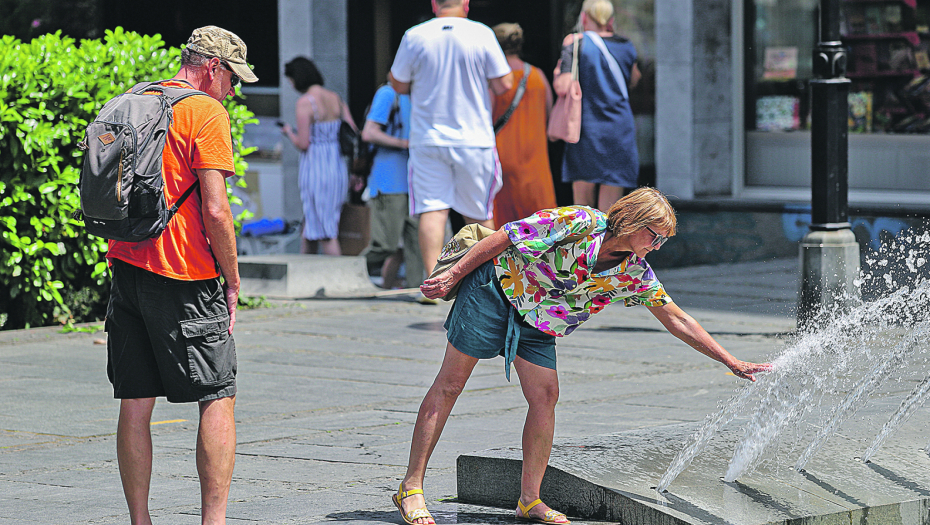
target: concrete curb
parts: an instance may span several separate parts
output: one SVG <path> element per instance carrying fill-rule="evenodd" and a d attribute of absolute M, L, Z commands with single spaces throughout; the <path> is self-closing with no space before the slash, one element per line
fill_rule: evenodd
<path fill-rule="evenodd" d="M 380 290 L 372 284 L 368 276 L 365 258 L 358 256 L 339 256 L 284 254 L 276 255 L 242 256 L 238 258 L 241 283 L 241 294 L 249 296 L 261 296 L 284 299 L 320 298 L 364 298 L 377 296 Z"/>

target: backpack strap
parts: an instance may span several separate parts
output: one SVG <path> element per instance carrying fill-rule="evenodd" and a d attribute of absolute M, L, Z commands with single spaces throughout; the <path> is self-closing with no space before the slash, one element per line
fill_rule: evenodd
<path fill-rule="evenodd" d="M 574 234 L 567 236 L 560 244 L 575 242 L 588 236 L 595 232 L 597 225 L 597 221 L 592 214 L 593 219 L 591 223 L 584 231 Z M 576 210 L 580 210 L 581 206 L 567 206 L 567 208 L 572 208 Z M 591 214 L 586 209 L 585 212 Z"/>
<path fill-rule="evenodd" d="M 174 204 L 168 211 L 168 220 L 170 220 L 177 212 L 180 207 L 199 185 L 200 184 L 199 177 L 195 182 L 191 184 L 188 188 Z"/>
<path fill-rule="evenodd" d="M 135 85 L 131 88 L 130 92 L 134 94 L 142 94 L 146 92 L 158 92 L 167 98 L 170 105 L 173 105 L 185 98 L 196 95 L 210 96 L 208 94 L 200 90 L 169 86 L 163 86 L 162 83 L 169 82 L 182 82 L 192 87 L 194 87 L 189 81 L 182 79 L 166 79 L 152 82 L 142 82 Z"/>
<path fill-rule="evenodd" d="M 400 112 L 400 94 L 395 91 L 394 97 L 387 121 L 387 125 L 390 129 L 390 133 L 393 133 L 397 131 L 398 124 L 395 120 L 398 116 Z"/>

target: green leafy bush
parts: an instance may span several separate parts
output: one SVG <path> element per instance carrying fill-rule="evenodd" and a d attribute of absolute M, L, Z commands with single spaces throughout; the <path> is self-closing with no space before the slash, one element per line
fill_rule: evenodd
<path fill-rule="evenodd" d="M 87 126 L 105 102 L 140 81 L 170 78 L 179 70 L 180 49 L 166 47 L 160 36 L 144 36 L 117 28 L 98 40 L 75 41 L 58 33 L 43 35 L 26 44 L 11 36 L 0 36 L 0 330 L 103 319 L 108 294 L 105 240 L 85 234 L 82 222 L 73 218 L 73 213 L 81 207 L 77 186 L 83 154 L 77 147 Z M 245 125 L 253 121 L 253 114 L 243 105 L 229 99 L 224 103 L 231 117 L 237 174 L 243 174 L 247 165 L 241 158 L 250 152 L 241 145 Z M 244 187 L 241 178 L 235 183 Z"/>

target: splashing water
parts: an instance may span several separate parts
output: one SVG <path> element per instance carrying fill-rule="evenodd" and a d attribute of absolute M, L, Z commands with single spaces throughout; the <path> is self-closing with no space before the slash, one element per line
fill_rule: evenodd
<path fill-rule="evenodd" d="M 890 373 L 901 365 L 905 359 L 925 337 L 928 326 L 923 325 L 911 333 L 906 340 L 898 344 L 888 359 L 880 363 L 863 378 L 833 412 L 832 418 L 824 425 L 802 454 L 794 468 L 799 471 L 803 470 L 807 463 L 820 449 L 841 424 L 863 406 L 871 395 L 888 377 Z"/>
<path fill-rule="evenodd" d="M 797 336 L 778 357 L 772 360 L 773 371 L 757 376 L 758 381 L 742 388 L 714 414 L 710 415 L 674 459 L 656 486 L 657 491 L 664 492 L 674 480 L 708 445 L 721 429 L 735 420 L 746 421 L 743 435 L 736 447 L 723 479 L 729 482 L 749 473 L 773 456 L 773 449 L 787 448 L 791 455 L 807 444 L 794 466 L 802 469 L 837 430 L 887 384 L 903 380 L 904 374 L 913 373 L 916 361 L 930 361 L 930 343 L 926 343 L 930 328 L 930 284 L 926 254 L 930 253 L 930 234 L 898 238 L 884 246 L 882 252 L 865 257 L 866 269 L 856 282 L 868 300 L 846 311 L 839 306 L 823 311 L 817 328 Z M 914 389 L 878 435 L 864 457 L 869 457 L 930 395 L 930 374 Z M 930 454 L 930 442 L 925 450 Z M 806 436 L 812 429 L 814 436 Z"/>
<path fill-rule="evenodd" d="M 871 458 L 880 447 L 886 438 L 908 419 L 926 400 L 930 393 L 930 376 L 928 376 L 912 391 L 902 403 L 898 410 L 885 424 L 870 446 L 862 456 L 861 460 L 864 462 L 869 462 Z"/>
<path fill-rule="evenodd" d="M 689 444 L 675 457 L 655 488 L 659 493 L 664 492 L 672 481 L 683 471 L 687 468 L 695 457 L 700 454 L 718 430 L 730 422 L 735 416 L 737 411 L 742 408 L 751 395 L 752 391 L 750 386 L 745 386 L 738 393 L 725 403 L 723 408 L 716 414 L 708 418 L 699 430 L 691 436 Z"/>

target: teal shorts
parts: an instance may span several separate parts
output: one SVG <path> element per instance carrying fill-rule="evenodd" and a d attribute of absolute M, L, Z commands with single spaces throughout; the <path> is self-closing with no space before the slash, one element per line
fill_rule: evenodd
<path fill-rule="evenodd" d="M 516 355 L 531 363 L 546 368 L 556 370 L 556 345 L 554 336 L 547 334 L 528 324 L 507 299 L 500 286 L 493 264 L 489 260 L 464 278 L 451 310 L 444 325 L 449 343 L 462 353 L 480 359 L 489 359 L 500 355 L 506 358 L 508 345 L 517 347 L 515 353 L 511 352 L 510 359 L 505 363 L 506 373 L 509 380 L 509 361 Z"/>

